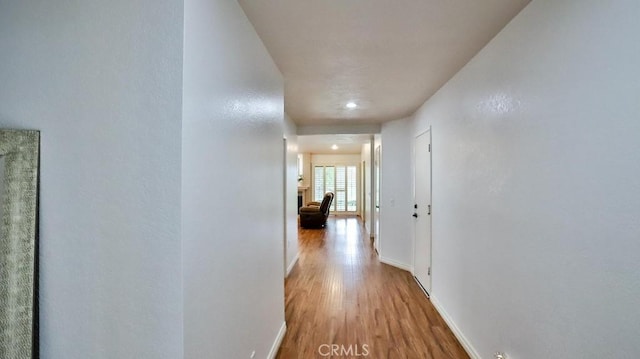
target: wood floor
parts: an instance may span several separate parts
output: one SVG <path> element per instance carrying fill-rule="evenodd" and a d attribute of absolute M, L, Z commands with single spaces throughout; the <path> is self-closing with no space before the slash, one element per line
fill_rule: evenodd
<path fill-rule="evenodd" d="M 330 217 L 326 230 L 299 230 L 300 258 L 287 279 L 285 285 L 287 331 L 277 357 L 281 359 L 330 358 L 408 358 L 412 359 L 429 358 L 470 358 L 408 272 L 378 262 L 377 258 L 368 238 L 364 236 L 361 221 L 355 217 Z"/>

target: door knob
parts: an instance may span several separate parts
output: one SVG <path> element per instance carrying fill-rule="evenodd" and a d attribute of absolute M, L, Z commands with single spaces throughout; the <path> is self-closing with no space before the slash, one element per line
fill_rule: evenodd
<path fill-rule="evenodd" d="M 415 212 L 412 216 L 415 218 L 419 217 L 418 216 L 417 212 L 416 214 Z"/>

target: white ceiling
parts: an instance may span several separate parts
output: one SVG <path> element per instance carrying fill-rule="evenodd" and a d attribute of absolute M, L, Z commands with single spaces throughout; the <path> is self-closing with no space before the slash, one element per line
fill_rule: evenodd
<path fill-rule="evenodd" d="M 307 135 L 303 136 L 298 136 L 298 152 L 301 153 L 326 154 L 357 154 L 361 153 L 362 145 L 370 141 L 370 135 Z M 332 150 L 331 147 L 334 143 L 338 146 L 338 150 Z"/>
<path fill-rule="evenodd" d="M 530 1 L 528 0 L 253 0 L 238 0 L 285 78 L 285 111 L 298 125 L 314 125 L 381 122 L 401 118 L 411 114 L 461 68 Z M 345 109 L 345 103 L 355 101 L 360 106 L 353 110 Z"/>

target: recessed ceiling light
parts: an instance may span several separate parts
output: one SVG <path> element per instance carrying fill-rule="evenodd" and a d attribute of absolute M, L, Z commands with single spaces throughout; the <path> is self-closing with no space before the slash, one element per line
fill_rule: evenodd
<path fill-rule="evenodd" d="M 338 148 L 339 147 L 335 144 L 334 143 L 331 147 L 332 150 L 337 150 Z"/>
<path fill-rule="evenodd" d="M 352 109 L 356 108 L 357 106 L 357 104 L 353 102 L 348 102 L 346 105 L 347 108 Z"/>

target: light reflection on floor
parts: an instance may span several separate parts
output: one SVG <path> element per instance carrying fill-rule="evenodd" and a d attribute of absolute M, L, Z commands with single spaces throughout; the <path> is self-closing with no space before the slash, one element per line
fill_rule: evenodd
<path fill-rule="evenodd" d="M 331 215 L 324 229 L 299 229 L 299 259 L 285 282 L 285 291 L 287 330 L 277 359 L 321 358 L 317 348 L 324 344 L 335 344 L 361 347 L 366 344 L 370 349 L 370 358 L 425 358 L 440 359 L 469 358 L 408 272 L 380 263 L 359 218 Z"/>

